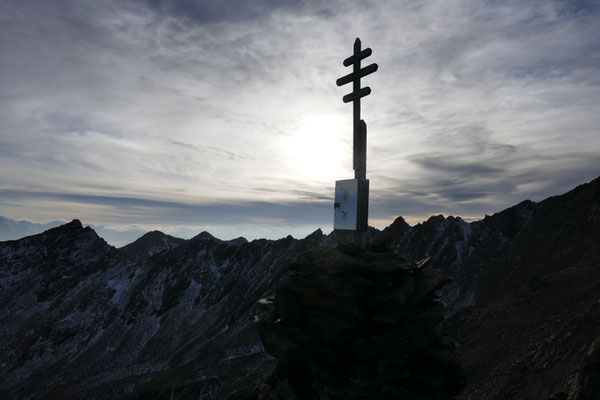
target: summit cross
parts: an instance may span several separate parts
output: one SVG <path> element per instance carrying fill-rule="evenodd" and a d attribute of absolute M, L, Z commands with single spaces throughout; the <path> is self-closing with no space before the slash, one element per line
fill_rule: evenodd
<path fill-rule="evenodd" d="M 343 97 L 343 103 L 353 102 L 353 168 L 355 171 L 355 179 L 366 179 L 366 123 L 361 118 L 361 98 L 366 96 L 372 93 L 370 87 L 361 88 L 361 84 L 360 79 L 378 70 L 378 65 L 374 63 L 369 65 L 361 70 L 361 61 L 372 54 L 371 48 L 361 49 L 361 42 L 358 37 L 354 43 L 354 54 L 343 61 L 343 65 L 347 67 L 353 65 L 353 72 L 340 78 L 336 82 L 337 86 L 341 86 L 351 82 L 353 83 L 353 91 Z"/>
<path fill-rule="evenodd" d="M 378 70 L 378 66 L 374 63 L 361 69 L 361 61 L 370 56 L 372 52 L 371 48 L 361 49 L 361 42 L 358 37 L 354 43 L 353 54 L 342 62 L 345 67 L 352 66 L 354 70 L 349 74 L 337 79 L 336 84 L 340 86 L 352 82 L 353 91 L 342 98 L 344 103 L 353 102 L 353 159 L 354 179 L 336 181 L 334 207 L 334 229 L 354 231 L 354 244 L 363 248 L 366 248 L 366 235 L 368 228 L 368 211 L 369 181 L 366 177 L 366 145 L 367 127 L 365 121 L 361 119 L 361 98 L 369 95 L 372 90 L 368 87 L 361 88 L 360 79 Z"/>

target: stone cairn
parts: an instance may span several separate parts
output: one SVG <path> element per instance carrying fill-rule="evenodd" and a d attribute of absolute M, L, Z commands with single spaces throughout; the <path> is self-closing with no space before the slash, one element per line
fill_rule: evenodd
<path fill-rule="evenodd" d="M 436 293 L 445 283 L 438 272 L 426 268 L 428 259 L 415 265 L 390 252 L 376 253 L 338 245 L 338 249 L 320 248 L 302 253 L 290 264 L 287 281 L 276 290 L 274 298 L 261 299 L 264 313 L 257 321 L 258 332 L 266 351 L 278 360 L 277 368 L 271 377 L 249 397 L 259 399 L 432 399 L 451 399 L 465 384 L 463 371 L 455 356 L 453 342 L 444 335 L 441 304 L 437 301 Z"/>

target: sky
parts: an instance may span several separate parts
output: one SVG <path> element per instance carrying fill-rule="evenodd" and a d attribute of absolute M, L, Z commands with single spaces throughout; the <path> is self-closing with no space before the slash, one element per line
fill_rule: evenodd
<path fill-rule="evenodd" d="M 362 80 L 373 92 L 362 101 L 362 117 L 368 125 L 367 176 L 370 180 L 369 224 L 382 228 L 401 215 L 412 225 L 438 214 L 460 216 L 470 222 L 528 199 L 538 201 L 567 191 L 600 175 L 600 1 L 440 1 L 162 0 L 3 0 L 0 4 L 0 216 L 42 222 L 74 219 L 116 229 L 159 229 L 188 236 L 206 229 L 220 238 L 302 237 L 319 228 L 332 231 L 334 181 L 352 178 L 352 106 L 341 101 L 350 88 L 335 86 L 336 79 L 350 72 L 341 62 L 350 55 L 356 36 L 374 52 L 363 65 L 376 61 L 380 69 Z"/>

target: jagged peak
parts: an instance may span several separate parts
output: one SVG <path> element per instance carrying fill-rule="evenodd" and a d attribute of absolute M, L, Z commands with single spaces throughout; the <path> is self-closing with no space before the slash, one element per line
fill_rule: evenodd
<path fill-rule="evenodd" d="M 54 228 L 49 229 L 41 233 L 23 238 L 18 240 L 33 238 L 51 239 L 53 240 L 57 238 L 61 240 L 65 240 L 68 242 L 74 242 L 82 240 L 90 243 L 100 241 L 107 246 L 108 244 L 103 238 L 98 235 L 96 231 L 89 226 L 84 227 L 79 219 L 74 219 L 67 223 Z"/>
<path fill-rule="evenodd" d="M 79 219 L 73 219 L 71 221 L 52 228 L 47 229 L 42 232 L 26 235 L 25 235 L 20 238 L 9 240 L 10 241 L 19 241 L 24 239 L 35 238 L 47 237 L 52 236 L 73 236 L 73 234 L 79 234 L 80 232 L 84 232 L 91 231 L 95 236 L 99 237 L 93 229 L 89 227 L 84 227 Z M 11 221 L 15 221 L 8 219 L 4 220 Z M 18 221 L 19 223 L 24 221 Z"/>
<path fill-rule="evenodd" d="M 204 241 L 209 240 L 214 240 L 219 241 L 221 240 L 217 238 L 213 236 L 213 235 L 206 231 L 202 231 L 202 232 L 192 238 L 191 240 L 200 240 Z"/>
<path fill-rule="evenodd" d="M 385 242 L 392 236 L 401 235 L 405 232 L 411 229 L 410 225 L 406 222 L 402 216 L 398 216 L 392 223 L 381 231 L 376 233 L 372 241 L 372 245 L 383 249 L 387 249 L 387 245 Z"/>
<path fill-rule="evenodd" d="M 445 218 L 442 214 L 437 214 L 439 215 L 433 215 L 426 220 L 425 223 L 436 222 L 441 222 L 446 220 L 446 216 Z"/>
<path fill-rule="evenodd" d="M 385 228 L 384 227 L 384 231 L 388 231 L 392 230 L 395 231 L 400 230 L 404 230 L 410 228 L 410 226 L 402 216 L 398 216 L 390 225 Z"/>
<path fill-rule="evenodd" d="M 415 225 L 413 228 L 424 228 L 433 227 L 431 226 L 439 227 L 439 225 L 445 223 L 448 219 L 441 214 L 437 214 L 439 215 L 433 215 L 431 216 L 426 220 Z"/>
<path fill-rule="evenodd" d="M 62 226 L 66 227 L 70 227 L 79 229 L 83 229 L 83 227 L 81 221 L 78 219 L 73 219 L 73 220 Z"/>
<path fill-rule="evenodd" d="M 408 224 L 404 218 L 402 217 L 404 216 L 399 216 L 392 222 L 393 223 L 389 226 L 398 224 L 403 225 L 405 224 L 408 225 Z"/>
<path fill-rule="evenodd" d="M 58 234 L 70 232 L 75 232 L 85 230 L 90 230 L 96 233 L 93 229 L 88 226 L 84 228 L 80 220 L 78 219 L 74 219 L 67 223 L 54 228 L 49 229 L 40 234 Z"/>
<path fill-rule="evenodd" d="M 324 237 L 324 234 L 320 227 L 305 237 L 304 240 L 320 239 L 320 238 Z"/>

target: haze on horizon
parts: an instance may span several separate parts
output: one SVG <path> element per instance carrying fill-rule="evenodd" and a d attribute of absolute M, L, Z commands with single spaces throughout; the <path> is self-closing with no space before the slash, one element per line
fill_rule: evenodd
<path fill-rule="evenodd" d="M 363 101 L 363 117 L 368 125 L 367 177 L 371 180 L 370 224 L 382 228 L 401 215 L 412 224 L 436 214 L 457 215 L 472 221 L 527 199 L 535 201 L 564 192 L 599 175 L 600 77 L 600 6 L 595 1 L 425 1 L 238 1 L 130 0 L 126 1 L 58 0 L 52 2 L 7 0 L 0 3 L 0 216 L 42 222 L 74 219 L 118 229 L 131 226 L 169 231 L 206 230 L 223 239 L 294 236 L 301 237 L 319 228 L 331 231 L 334 180 L 351 178 L 352 109 L 340 100 L 349 89 L 336 87 L 335 80 L 349 71 L 341 65 L 357 36 L 374 51 L 369 60 L 379 65 L 379 71 L 363 80 L 374 92 Z"/>

